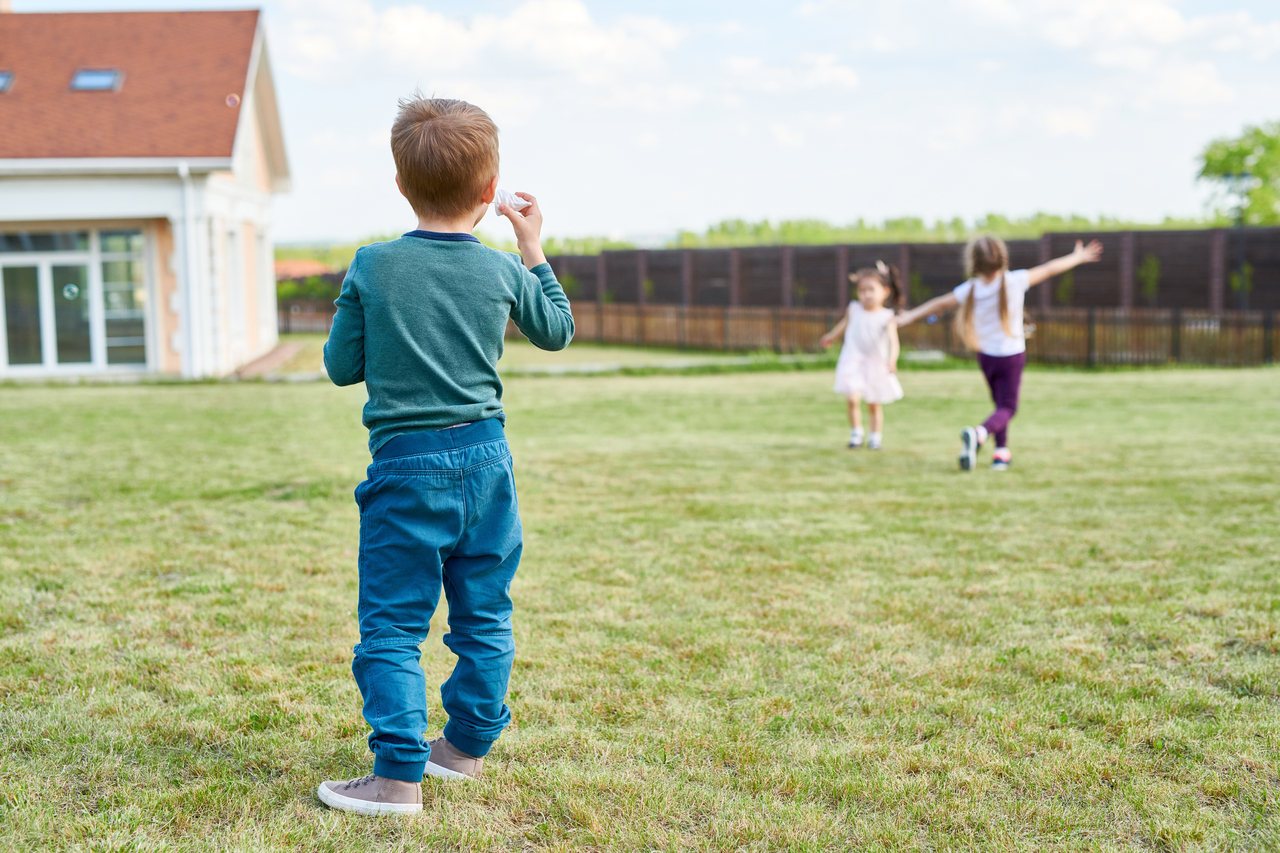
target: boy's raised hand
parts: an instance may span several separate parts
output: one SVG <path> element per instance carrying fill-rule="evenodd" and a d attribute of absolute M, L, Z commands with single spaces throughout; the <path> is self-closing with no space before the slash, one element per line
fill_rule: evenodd
<path fill-rule="evenodd" d="M 540 233 L 543 222 L 543 215 L 535 197 L 528 193 L 516 192 L 516 196 L 530 203 L 523 211 L 518 211 L 508 205 L 500 205 L 499 212 L 511 221 L 516 238 L 518 248 L 525 266 L 530 269 L 547 261 L 540 245 Z"/>

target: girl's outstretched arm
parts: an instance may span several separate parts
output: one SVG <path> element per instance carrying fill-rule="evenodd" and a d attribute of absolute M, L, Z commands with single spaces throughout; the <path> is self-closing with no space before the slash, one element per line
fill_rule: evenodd
<path fill-rule="evenodd" d="M 890 341 L 889 366 L 890 372 L 896 374 L 897 370 L 898 359 L 900 354 L 900 343 L 897 328 L 897 323 L 894 321 L 890 321 L 887 326 L 886 330 Z"/>
<path fill-rule="evenodd" d="M 848 323 L 848 308 L 842 317 L 832 329 L 821 337 L 819 342 L 824 350 L 833 344 L 844 332 Z"/>
<path fill-rule="evenodd" d="M 897 315 L 894 320 L 898 328 L 907 325 L 923 317 L 944 313 L 954 308 L 959 304 L 953 292 L 949 292 L 932 299 L 915 308 Z"/>
<path fill-rule="evenodd" d="M 1052 260 L 1029 270 L 1029 286 L 1034 286 L 1048 279 L 1066 272 L 1084 263 L 1098 262 L 1104 250 L 1102 244 L 1097 240 L 1093 240 L 1086 246 L 1083 241 L 1077 240 L 1074 251 L 1070 254 Z"/>

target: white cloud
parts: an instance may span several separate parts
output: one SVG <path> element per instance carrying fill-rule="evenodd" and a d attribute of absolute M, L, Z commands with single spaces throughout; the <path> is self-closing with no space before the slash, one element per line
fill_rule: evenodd
<path fill-rule="evenodd" d="M 772 123 L 770 126 L 770 131 L 777 142 L 784 147 L 795 148 L 801 148 L 804 144 L 804 136 L 799 132 L 781 123 Z"/>
<path fill-rule="evenodd" d="M 1217 67 L 1208 60 L 1163 68 L 1149 91 L 1156 100 L 1175 104 L 1193 106 L 1227 102 L 1235 100 L 1235 91 L 1221 81 Z"/>
<path fill-rule="evenodd" d="M 1097 119 L 1096 114 L 1091 110 L 1069 107 L 1047 109 L 1040 118 L 1040 123 L 1051 137 L 1073 136 L 1085 139 L 1090 138 L 1094 135 Z"/>
<path fill-rule="evenodd" d="M 978 16 L 1011 29 L 1020 36 L 1041 39 L 1060 48 L 1087 51 L 1094 60 L 1110 67 L 1150 67 L 1152 58 L 1171 49 L 1244 53 L 1262 60 L 1280 51 L 1280 22 L 1258 23 L 1248 11 L 1185 16 L 1171 0 L 1022 0 L 1016 4 L 1007 0 L 959 0 L 961 6 Z"/>
<path fill-rule="evenodd" d="M 825 88 L 854 88 L 859 84 L 858 76 L 853 69 L 840 63 L 834 54 L 803 54 L 795 66 L 768 66 L 758 57 L 729 57 L 721 63 L 735 87 L 755 92 L 772 93 Z"/>
<path fill-rule="evenodd" d="M 520 71 L 527 75 L 547 74 L 566 76 L 584 85 L 608 85 L 620 79 L 651 75 L 665 68 L 666 55 L 684 40 L 687 31 L 656 17 L 626 16 L 609 25 L 600 24 L 580 0 L 529 0 L 504 15 L 451 16 L 416 5 L 395 5 L 379 11 L 366 0 L 291 0 L 297 11 L 284 34 L 283 58 L 293 72 L 313 79 L 331 77 L 369 61 L 423 74 L 465 72 L 475 74 Z"/>

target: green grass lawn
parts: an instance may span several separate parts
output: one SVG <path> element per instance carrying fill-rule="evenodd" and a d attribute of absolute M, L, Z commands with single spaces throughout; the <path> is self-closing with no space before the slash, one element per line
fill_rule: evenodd
<path fill-rule="evenodd" d="M 562 351 L 554 352 L 538 349 L 523 339 L 505 341 L 503 356 L 499 363 L 500 370 L 579 365 L 615 365 L 625 367 L 656 366 L 683 364 L 692 361 L 717 361 L 741 358 L 745 353 L 627 347 L 587 342 L 579 342 Z M 280 371 L 287 373 L 317 372 L 323 368 L 323 346 L 327 336 L 316 334 L 281 335 L 281 343 L 302 343 L 303 347 Z M 772 360 L 768 354 L 757 354 L 758 358 L 765 361 Z"/>
<path fill-rule="evenodd" d="M 509 700 L 515 719 L 475 785 L 425 784 L 422 816 L 376 820 L 327 811 L 312 794 L 319 780 L 368 773 L 366 730 L 348 664 L 355 640 L 357 513 L 351 494 L 368 460 L 359 418 L 363 389 L 282 383 L 0 388 L 0 849 L 27 850 L 1104 850 L 1278 849 L 1280 837 L 1280 371 L 1031 372 L 1014 430 L 1014 471 L 956 471 L 956 430 L 988 411 L 980 375 L 973 369 L 904 372 L 907 399 L 888 408 L 885 452 L 845 451 L 842 407 L 826 372 L 511 379 L 506 400 L 528 541 L 514 589 L 518 651 Z M 423 648 L 429 683 L 443 680 L 452 662 L 435 631 Z M 443 721 L 433 691 L 433 738 Z"/>

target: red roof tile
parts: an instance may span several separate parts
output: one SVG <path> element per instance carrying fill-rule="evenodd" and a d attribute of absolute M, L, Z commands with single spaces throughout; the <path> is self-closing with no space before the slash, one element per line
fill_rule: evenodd
<path fill-rule="evenodd" d="M 211 12 L 144 12 L 118 13 L 0 14 L 0 70 L 14 72 L 13 86 L 0 95 L 0 158 L 231 157 L 258 19 L 258 11 Z M 125 74 L 119 91 L 70 91 L 71 76 L 80 68 L 116 68 Z M 235 106 L 228 106 L 228 95 L 235 95 Z"/>

